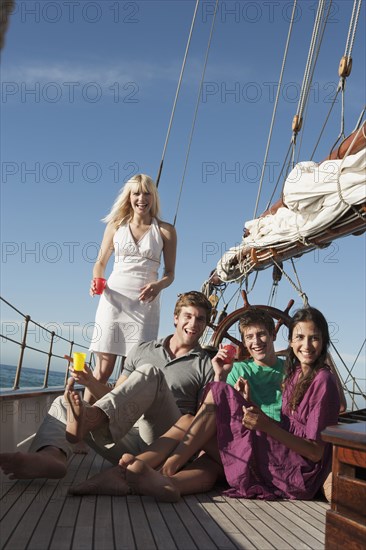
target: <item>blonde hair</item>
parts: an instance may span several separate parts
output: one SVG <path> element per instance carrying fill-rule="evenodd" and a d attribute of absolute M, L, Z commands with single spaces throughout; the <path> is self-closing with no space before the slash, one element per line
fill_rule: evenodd
<path fill-rule="evenodd" d="M 136 174 L 125 183 L 117 197 L 108 215 L 101 220 L 106 223 L 111 223 L 118 227 L 127 223 L 133 219 L 133 211 L 130 199 L 131 192 L 147 192 L 151 194 L 152 202 L 150 213 L 153 218 L 158 218 L 160 214 L 160 202 L 158 192 L 155 183 L 150 176 L 143 174 Z"/>

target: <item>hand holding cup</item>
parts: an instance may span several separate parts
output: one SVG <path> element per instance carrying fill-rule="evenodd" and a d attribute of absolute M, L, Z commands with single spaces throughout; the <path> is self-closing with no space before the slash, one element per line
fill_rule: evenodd
<path fill-rule="evenodd" d="M 73 367 L 75 371 L 82 371 L 84 370 L 84 366 L 86 359 L 86 353 L 78 352 L 74 352 L 73 355 Z"/>
<path fill-rule="evenodd" d="M 227 351 L 227 355 L 225 361 L 223 362 L 227 363 L 231 363 L 235 359 L 237 354 L 237 347 L 231 344 L 225 344 L 227 345 L 223 345 L 221 349 L 225 349 Z"/>
<path fill-rule="evenodd" d="M 105 278 L 93 278 L 93 281 L 94 293 L 98 295 L 101 295 L 106 287 L 107 281 Z"/>

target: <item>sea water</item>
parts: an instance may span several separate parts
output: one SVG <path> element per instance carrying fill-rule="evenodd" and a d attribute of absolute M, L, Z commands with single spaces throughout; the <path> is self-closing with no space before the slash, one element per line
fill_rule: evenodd
<path fill-rule="evenodd" d="M 29 368 L 23 367 L 21 372 L 19 385 L 20 389 L 31 388 L 39 388 L 43 386 L 44 378 L 44 371 L 39 369 Z M 16 372 L 16 368 L 15 366 L 0 364 L 0 389 L 12 388 Z M 51 371 L 48 378 L 48 387 L 57 386 L 64 386 L 65 378 L 65 372 Z"/>

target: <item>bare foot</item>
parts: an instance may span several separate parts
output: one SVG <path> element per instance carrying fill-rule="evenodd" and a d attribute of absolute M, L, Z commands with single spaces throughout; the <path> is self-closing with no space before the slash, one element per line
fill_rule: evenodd
<path fill-rule="evenodd" d="M 92 494 L 101 495 L 124 496 L 131 492 L 126 481 L 126 470 L 120 466 L 115 466 L 104 471 L 96 475 L 77 485 L 70 487 L 69 492 L 70 494 L 79 495 Z"/>
<path fill-rule="evenodd" d="M 58 448 L 49 446 L 42 449 L 38 452 L 34 453 L 24 453 L 20 452 L 12 453 L 0 453 L 0 466 L 5 474 L 9 475 L 9 479 L 23 479 L 46 478 L 58 479 L 64 477 L 66 473 L 66 455 Z"/>
<path fill-rule="evenodd" d="M 152 496 L 163 502 L 177 502 L 180 497 L 180 493 L 171 480 L 160 473 L 152 469 L 149 465 L 130 454 L 124 454 L 119 462 L 120 466 L 126 468 L 126 480 L 132 492 L 141 495 Z"/>
<path fill-rule="evenodd" d="M 182 461 L 181 455 L 179 454 L 174 453 L 166 459 L 163 465 L 160 470 L 163 475 L 170 477 L 177 473 L 178 471 L 182 469 L 186 461 Z M 179 446 L 178 444 L 178 447 L 174 450 L 176 451 Z"/>
<path fill-rule="evenodd" d="M 68 405 L 66 431 L 66 439 L 71 443 L 77 443 L 81 441 L 88 432 L 100 426 L 107 418 L 101 409 L 89 405 L 83 402 L 78 392 L 74 391 L 74 381 L 71 377 L 67 383 L 66 389 L 64 395 L 65 401 Z"/>
<path fill-rule="evenodd" d="M 332 494 L 332 472 L 330 472 L 325 481 L 322 488 L 325 497 L 328 502 L 331 502 Z"/>

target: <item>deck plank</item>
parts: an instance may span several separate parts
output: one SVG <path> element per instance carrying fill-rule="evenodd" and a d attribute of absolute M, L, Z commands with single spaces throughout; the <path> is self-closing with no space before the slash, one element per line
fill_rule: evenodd
<path fill-rule="evenodd" d="M 110 465 L 91 450 L 87 455 L 73 455 L 65 478 L 61 480 L 10 481 L 4 475 L 0 479 L 2 494 L 0 517 L 1 549 L 6 550 L 89 550 L 93 548 L 100 550 L 220 550 L 322 550 L 324 546 L 325 514 L 329 506 L 325 501 L 263 501 L 227 498 L 217 490 L 206 494 L 185 496 L 176 504 L 158 503 L 153 498 L 130 495 L 126 497 L 110 496 L 72 496 L 67 493 L 71 484 L 80 482 Z"/>
<path fill-rule="evenodd" d="M 76 456 L 70 461 L 67 473 L 63 480 L 49 480 L 42 489 L 44 497 L 46 493 L 47 487 L 54 485 L 54 490 L 44 510 L 40 519 L 37 523 L 29 542 L 29 550 L 42 550 L 48 547 L 52 539 L 59 517 L 64 506 L 68 488 L 71 484 L 78 470 L 84 462 L 83 456 Z"/>
<path fill-rule="evenodd" d="M 33 531 L 35 525 L 38 521 L 54 489 L 55 484 L 51 482 L 47 484 L 46 480 L 36 480 L 29 484 L 26 488 L 19 496 L 16 502 L 8 512 L 1 523 L 1 540 L 4 548 L 14 549 L 15 548 L 21 548 L 26 546 Z M 22 528 L 19 530 L 19 521 L 21 518 Z M 44 491 L 42 494 L 42 488 L 46 486 Z"/>
<path fill-rule="evenodd" d="M 174 540 L 176 546 L 178 550 L 184 550 L 188 548 L 196 550 L 196 545 L 187 528 L 187 527 L 182 520 L 176 510 L 175 507 L 170 504 L 166 503 L 158 503 L 161 513 L 163 516 L 171 534 Z M 190 529 L 190 525 L 188 528 Z"/>
<path fill-rule="evenodd" d="M 307 506 L 306 501 L 293 501 L 292 504 L 294 504 L 293 509 L 298 509 L 299 511 L 294 513 L 298 513 L 301 515 L 302 519 L 312 524 L 312 526 L 319 530 L 324 536 L 325 532 L 325 526 L 323 522 L 319 518 L 319 514 L 315 508 Z"/>
<path fill-rule="evenodd" d="M 213 542 L 199 521 L 192 512 L 187 502 L 187 497 L 183 497 L 178 503 L 174 504 L 174 508 L 178 515 L 184 525 L 186 525 L 193 540 L 194 540 L 195 546 L 192 546 L 191 550 L 195 550 L 196 547 L 200 550 L 216 550 L 217 546 Z"/>
<path fill-rule="evenodd" d="M 127 498 L 116 497 L 112 497 L 113 526 L 114 533 L 114 537 L 118 550 L 137 550 L 130 520 Z"/>
<path fill-rule="evenodd" d="M 142 497 L 135 495 L 130 495 L 126 497 L 130 514 L 130 518 L 136 545 L 138 549 L 159 550 L 156 545 L 150 528 L 142 502 Z"/>
<path fill-rule="evenodd" d="M 323 549 L 324 545 L 324 536 L 315 529 L 312 528 L 312 525 L 302 520 L 302 518 L 295 512 L 283 504 L 292 504 L 292 501 L 284 503 L 282 502 L 270 502 L 269 506 L 279 512 L 283 518 L 286 526 L 306 545 L 313 550 Z"/>
<path fill-rule="evenodd" d="M 32 483 L 32 480 L 23 480 L 20 482 L 16 480 L 9 480 L 3 473 L 0 481 L 1 485 L 1 495 L 2 495 L 0 511 L 0 522 L 7 513 L 8 513 L 11 508 L 26 490 L 28 486 Z"/>
<path fill-rule="evenodd" d="M 214 544 L 215 544 L 214 548 L 218 548 L 221 550 L 231 550 L 236 548 L 226 533 L 226 529 L 229 529 L 229 524 L 224 525 L 225 532 L 215 518 L 215 513 L 216 509 L 214 504 L 208 495 L 193 495 L 191 496 L 186 496 L 185 499 L 192 512 L 205 530 Z M 222 522 L 225 522 L 225 518 L 221 515 Z M 207 510 L 208 507 L 210 511 Z"/>
<path fill-rule="evenodd" d="M 95 526 L 94 533 L 94 546 L 99 550 L 109 550 L 116 547 L 114 539 L 112 507 L 112 497 L 108 496 L 98 496 L 95 512 L 94 525 Z M 78 549 L 78 546 L 74 547 Z"/>
<path fill-rule="evenodd" d="M 228 503 L 240 514 L 240 516 L 246 519 L 246 521 L 243 528 L 245 532 L 247 522 L 260 531 L 267 541 L 270 541 L 272 547 L 281 549 L 282 550 L 289 550 L 298 547 L 295 545 L 299 542 L 294 537 L 291 541 L 291 533 L 290 536 L 282 530 L 279 534 L 278 532 L 278 522 L 271 517 L 261 506 L 252 506 L 249 508 L 243 505 L 243 499 L 236 499 L 233 503 L 231 498 L 227 498 Z M 248 512 L 252 515 L 248 517 Z"/>
<path fill-rule="evenodd" d="M 263 513 L 259 513 L 257 508 L 251 510 L 246 507 L 241 505 L 241 499 L 233 499 L 225 497 L 226 510 L 220 507 L 225 514 L 229 514 L 234 521 L 237 516 L 241 519 L 235 521 L 241 531 L 256 548 L 268 550 L 276 548 L 281 548 L 281 550 L 289 550 L 293 547 L 289 544 L 281 537 L 277 533 L 278 524 L 269 517 L 265 517 Z M 220 497 L 214 497 L 215 501 L 218 501 Z"/>
<path fill-rule="evenodd" d="M 250 549 L 254 549 L 258 548 L 253 539 L 255 539 L 258 533 L 246 522 L 245 524 L 246 528 L 243 532 L 240 528 L 243 519 L 240 514 L 236 511 L 235 507 L 231 507 L 230 505 L 223 497 L 219 496 L 208 497 L 207 495 L 197 495 L 197 497 L 210 515 L 230 539 L 234 548 L 239 547 Z M 262 543 L 264 541 L 259 537 Z"/>
<path fill-rule="evenodd" d="M 254 511 L 257 510 L 258 515 L 264 522 L 267 516 L 276 522 L 277 526 L 277 532 L 281 537 L 285 539 L 287 543 L 293 546 L 297 550 L 312 550 L 315 548 L 304 539 L 302 531 L 298 529 L 298 526 L 289 521 L 277 507 L 272 505 L 273 503 L 266 501 L 248 501 L 243 498 L 240 502 L 241 505 L 249 508 Z M 281 544 L 278 548 L 282 549 Z"/>
<path fill-rule="evenodd" d="M 81 499 L 77 520 L 74 531 L 73 536 L 72 544 L 71 548 L 76 550 L 89 550 L 93 547 L 94 533 L 94 523 L 96 504 L 96 496 L 86 496 Z"/>
<path fill-rule="evenodd" d="M 81 504 L 82 498 L 73 496 L 67 494 L 70 485 L 83 480 L 90 474 L 97 473 L 100 469 L 101 463 L 103 459 L 92 451 L 85 455 L 73 455 L 71 464 L 76 462 L 79 466 L 72 478 L 67 477 L 66 488 L 63 482 L 65 493 L 63 506 L 54 531 L 53 536 L 49 548 L 51 550 L 67 550 L 72 547 L 73 538 Z"/>
<path fill-rule="evenodd" d="M 151 497 L 142 497 L 142 501 L 148 522 L 150 526 L 156 545 L 159 550 L 176 550 L 177 547 L 170 531 L 155 499 Z"/>

